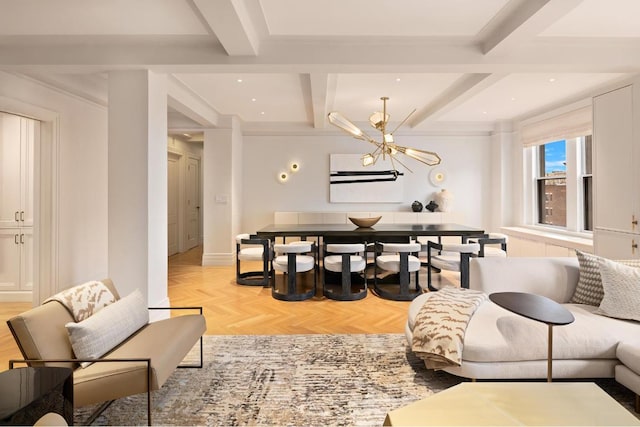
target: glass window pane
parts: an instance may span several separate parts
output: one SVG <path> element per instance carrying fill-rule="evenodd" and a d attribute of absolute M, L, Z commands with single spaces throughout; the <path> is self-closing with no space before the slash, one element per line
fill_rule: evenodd
<path fill-rule="evenodd" d="M 592 174 L 592 137 L 593 136 L 589 135 L 584 138 L 583 147 L 583 153 L 584 153 L 583 157 L 584 161 L 583 169 L 586 176 Z"/>
<path fill-rule="evenodd" d="M 560 226 L 566 227 L 566 177 L 554 179 L 542 179 L 538 180 L 538 222 L 542 224 Z"/>
<path fill-rule="evenodd" d="M 583 177 L 584 205 L 583 207 L 584 211 L 584 229 L 588 231 L 593 231 L 593 215 L 592 184 L 592 177 L 590 176 Z"/>
<path fill-rule="evenodd" d="M 564 140 L 547 143 L 542 146 L 543 162 L 540 163 L 543 169 L 540 176 L 551 176 L 566 175 L 566 141 Z"/>

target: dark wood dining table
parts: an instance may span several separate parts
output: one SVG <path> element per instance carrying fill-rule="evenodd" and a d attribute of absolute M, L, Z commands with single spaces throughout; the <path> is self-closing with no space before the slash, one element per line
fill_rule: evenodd
<path fill-rule="evenodd" d="M 423 224 L 377 224 L 372 227 L 358 227 L 352 224 L 272 224 L 257 230 L 256 234 L 260 237 L 267 238 L 272 240 L 277 237 L 291 237 L 295 236 L 318 237 L 326 241 L 332 238 L 353 238 L 366 242 L 374 242 L 380 240 L 388 240 L 392 238 L 415 238 L 419 236 L 434 236 L 438 237 L 449 236 L 473 236 L 484 233 L 484 229 L 451 223 Z"/>

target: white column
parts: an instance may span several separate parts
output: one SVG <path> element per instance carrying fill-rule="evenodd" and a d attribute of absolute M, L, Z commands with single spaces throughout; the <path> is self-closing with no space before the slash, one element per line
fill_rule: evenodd
<path fill-rule="evenodd" d="M 167 278 L 167 154 L 166 142 L 167 134 L 167 99 L 166 76 L 146 71 L 115 71 L 109 73 L 108 167 L 109 245 L 109 274 L 123 297 L 138 288 L 147 299 L 150 306 L 168 305 Z"/>
<path fill-rule="evenodd" d="M 487 207 L 488 211 L 488 224 L 487 231 L 492 231 L 497 232 L 501 226 L 513 225 L 514 212 L 512 196 L 513 180 L 513 176 L 514 170 L 512 162 L 513 132 L 509 123 L 501 123 L 497 125 L 491 137 L 491 159 L 489 167 L 491 168 L 491 189 L 490 202 Z"/>
<path fill-rule="evenodd" d="M 242 166 L 242 136 L 239 121 L 234 117 L 228 119 L 228 127 L 204 131 L 203 162 L 203 233 L 204 237 L 202 265 L 232 265 L 235 258 L 235 236 L 240 232 L 239 227 L 241 220 L 241 196 L 242 182 L 241 178 Z"/>

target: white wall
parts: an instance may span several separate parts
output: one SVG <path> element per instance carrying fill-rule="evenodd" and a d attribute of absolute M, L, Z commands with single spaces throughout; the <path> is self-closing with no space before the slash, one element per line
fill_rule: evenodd
<path fill-rule="evenodd" d="M 58 239 L 56 251 L 57 270 L 53 278 L 60 289 L 92 279 L 107 277 L 107 259 L 107 112 L 105 108 L 49 88 L 41 84 L 8 73 L 0 72 L 0 97 L 33 105 L 57 114 L 58 150 L 57 154 L 59 161 L 57 188 L 58 199 L 57 214 L 57 227 L 54 231 Z"/>
<path fill-rule="evenodd" d="M 324 135 L 278 136 L 261 136 L 245 135 L 243 151 L 243 229 L 251 232 L 273 222 L 273 211 L 411 211 L 411 203 L 416 199 L 425 205 L 439 189 L 433 186 L 429 180 L 430 167 L 407 158 L 406 163 L 415 173 L 406 172 L 402 204 L 373 203 L 359 204 L 329 203 L 329 154 L 362 154 L 371 149 L 371 145 L 346 136 Z M 463 211 L 466 225 L 487 228 L 490 224 L 487 215 L 491 197 L 491 138 L 487 136 L 415 136 L 397 135 L 397 142 L 401 145 L 435 151 L 442 157 L 441 167 L 447 171 L 447 180 L 444 187 L 455 195 L 453 211 Z M 288 182 L 281 184 L 277 179 L 278 172 L 287 170 L 292 161 L 300 162 L 300 170 L 294 174 L 290 173 Z"/>

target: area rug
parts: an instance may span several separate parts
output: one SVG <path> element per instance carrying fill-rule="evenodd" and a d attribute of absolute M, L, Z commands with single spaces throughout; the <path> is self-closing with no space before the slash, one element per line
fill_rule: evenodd
<path fill-rule="evenodd" d="M 409 350 L 403 334 L 391 334 L 344 335 L 211 336 L 204 336 L 205 367 L 201 369 L 177 369 L 162 388 L 152 394 L 152 421 L 154 425 L 248 426 L 258 425 L 301 426 L 381 426 L 387 412 L 460 383 L 462 379 L 445 373 L 428 370 Z M 93 425 L 146 425 L 146 395 L 137 395 L 117 400 L 95 421 Z M 613 381 L 605 381 L 604 388 L 629 409 L 633 404 L 633 395 Z M 86 407 L 75 410 L 75 423 L 82 424 L 92 408 Z"/>

